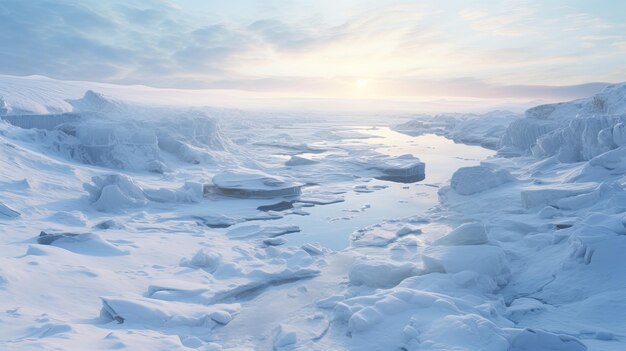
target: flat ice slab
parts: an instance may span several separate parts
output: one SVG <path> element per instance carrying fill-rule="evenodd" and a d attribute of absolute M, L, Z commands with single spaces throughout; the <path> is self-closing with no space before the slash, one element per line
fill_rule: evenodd
<path fill-rule="evenodd" d="M 367 162 L 371 165 L 371 169 L 380 171 L 381 175 L 375 177 L 382 180 L 387 180 L 396 182 L 409 183 L 416 182 L 425 179 L 425 163 L 418 158 L 410 154 L 400 155 L 402 156 L 391 157 L 384 155 L 368 159 Z"/>
<path fill-rule="evenodd" d="M 255 198 L 266 198 L 286 196 L 297 196 L 301 194 L 301 190 L 302 184 L 290 179 L 283 177 L 269 175 L 260 171 L 246 170 L 239 170 L 235 171 L 228 171 L 220 173 L 214 176 L 212 180 L 215 187 L 214 192 L 222 195 Z"/>

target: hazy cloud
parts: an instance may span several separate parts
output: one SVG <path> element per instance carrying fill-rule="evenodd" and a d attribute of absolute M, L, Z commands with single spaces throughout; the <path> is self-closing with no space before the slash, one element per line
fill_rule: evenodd
<path fill-rule="evenodd" d="M 166 0 L 108 1 L 86 0 L 1 0 L 0 8 L 0 73 L 18 75 L 39 74 L 61 79 L 89 80 L 188 88 L 223 88 L 272 92 L 285 92 L 340 96 L 395 96 L 400 95 L 490 97 L 575 97 L 600 87 L 604 83 L 578 84 L 584 82 L 626 80 L 623 64 L 626 60 L 625 25 L 614 18 L 567 5 L 566 1 L 551 3 L 515 0 L 472 4 L 443 0 L 435 4 L 395 0 L 364 2 L 267 2 L 265 11 L 256 12 L 252 1 L 236 1 L 226 4 L 228 15 L 221 13 L 217 5 L 198 2 L 196 8 Z M 354 81 L 369 82 L 357 85 Z"/>

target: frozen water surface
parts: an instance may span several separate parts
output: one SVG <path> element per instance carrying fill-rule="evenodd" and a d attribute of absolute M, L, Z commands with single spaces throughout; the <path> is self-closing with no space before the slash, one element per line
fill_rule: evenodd
<path fill-rule="evenodd" d="M 362 133 L 376 136 L 376 138 L 354 140 L 354 142 L 371 144 L 379 152 L 392 156 L 411 154 L 418 156 L 426 165 L 426 176 L 424 180 L 409 184 L 373 179 L 366 182 L 350 182 L 345 185 L 365 185 L 370 188 L 381 187 L 371 192 L 359 192 L 351 190 L 342 195 L 345 201 L 337 203 L 305 209 L 311 215 L 303 216 L 290 216 L 283 219 L 284 222 L 297 224 L 302 232 L 289 237 L 289 244 L 303 244 L 309 242 L 318 242 L 327 247 L 337 250 L 345 248 L 349 243 L 349 234 L 358 229 L 389 219 L 392 212 L 394 218 L 402 218 L 421 214 L 438 203 L 437 189 L 446 183 L 458 168 L 476 165 L 481 161 L 493 155 L 494 151 L 478 146 L 458 144 L 444 137 L 431 134 L 414 137 L 396 132 L 387 127 L 368 128 L 363 127 L 354 130 Z"/>

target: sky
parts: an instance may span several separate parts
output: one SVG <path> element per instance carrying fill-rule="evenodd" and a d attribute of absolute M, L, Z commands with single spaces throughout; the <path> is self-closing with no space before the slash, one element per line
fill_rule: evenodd
<path fill-rule="evenodd" d="M 153 87 L 193 89 L 229 89 L 291 98 L 374 99 L 537 99 L 558 100 L 586 96 L 602 88 L 604 83 L 626 81 L 626 1 L 534 0 L 477 1 L 329 0 L 306 1 L 302 0 L 136 0 L 132 1 L 60 0 L 0 0 L 0 75 L 41 75 L 57 79 L 92 81 L 120 84 L 140 84 Z"/>

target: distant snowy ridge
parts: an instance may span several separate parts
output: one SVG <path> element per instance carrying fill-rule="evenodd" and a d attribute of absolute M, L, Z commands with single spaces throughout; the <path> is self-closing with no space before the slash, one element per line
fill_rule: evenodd
<path fill-rule="evenodd" d="M 473 144 L 480 145 L 486 148 L 497 150 L 501 145 L 501 139 L 509 125 L 522 116 L 512 112 L 506 111 L 493 111 L 485 114 L 469 114 L 455 113 L 441 114 L 433 116 L 423 115 L 402 124 L 395 126 L 394 129 L 403 133 L 415 136 L 430 133 L 441 135 L 460 143 Z"/>

